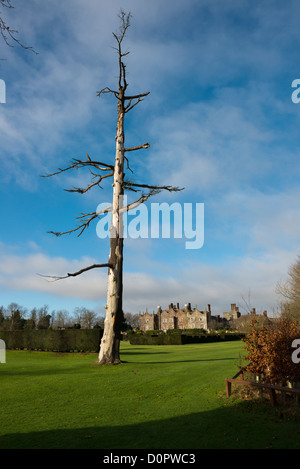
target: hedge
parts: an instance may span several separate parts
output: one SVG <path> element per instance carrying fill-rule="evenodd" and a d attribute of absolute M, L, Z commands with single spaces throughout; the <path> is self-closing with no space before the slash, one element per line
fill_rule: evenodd
<path fill-rule="evenodd" d="M 103 332 L 101 329 L 77 329 L 55 330 L 48 329 L 44 330 L 29 330 L 4 331 L 0 331 L 0 339 L 4 340 L 7 350 L 35 350 L 61 352 L 99 352 L 100 344 Z M 130 344 L 135 345 L 182 345 L 192 343 L 203 343 L 238 340 L 242 340 L 245 334 L 228 333 L 230 334 L 197 334 L 193 335 L 175 332 L 171 334 L 163 333 L 142 334 L 144 333 L 132 333 L 127 335 L 130 337 Z"/>
<path fill-rule="evenodd" d="M 234 333 L 226 334 L 196 334 L 194 335 L 178 333 L 169 334 L 165 333 L 158 334 L 130 334 L 130 343 L 133 345 L 182 345 L 192 343 L 207 343 L 214 342 L 227 341 L 242 340 L 245 334 L 238 334 Z"/>
<path fill-rule="evenodd" d="M 224 333 L 220 334 L 209 334 L 203 335 L 205 334 L 193 335 L 185 335 L 185 333 L 182 337 L 182 342 L 183 344 L 192 343 L 204 343 L 217 342 L 232 341 L 241 340 L 244 338 L 245 334 L 235 333 Z"/>
<path fill-rule="evenodd" d="M 62 352 L 99 352 L 99 348 L 100 342 L 103 332 L 101 329 L 77 329 L 55 330 L 47 329 L 45 330 L 32 330 L 0 331 L 0 339 L 4 340 L 7 350 L 36 350 Z"/>

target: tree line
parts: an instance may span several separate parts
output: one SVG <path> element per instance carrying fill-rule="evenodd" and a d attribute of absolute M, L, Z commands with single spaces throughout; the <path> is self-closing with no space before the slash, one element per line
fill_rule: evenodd
<path fill-rule="evenodd" d="M 71 312 L 65 309 L 53 310 L 50 311 L 48 304 L 38 308 L 35 307 L 30 310 L 16 303 L 12 302 L 6 307 L 0 305 L 0 330 L 49 329 L 88 329 L 99 328 L 104 329 L 104 317 L 98 314 L 94 311 L 85 307 L 77 307 Z M 138 314 L 124 313 L 124 320 L 122 326 L 122 330 L 129 330 L 138 327 Z"/>

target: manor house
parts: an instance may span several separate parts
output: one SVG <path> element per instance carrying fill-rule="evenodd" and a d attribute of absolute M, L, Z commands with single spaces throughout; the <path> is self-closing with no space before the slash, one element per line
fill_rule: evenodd
<path fill-rule="evenodd" d="M 159 305 L 157 308 L 157 312 L 151 314 L 147 312 L 140 314 L 139 321 L 139 326 L 141 331 L 154 330 L 161 330 L 165 332 L 170 329 L 203 329 L 205 330 L 221 328 L 229 324 L 229 321 L 239 318 L 241 314 L 235 304 L 231 304 L 231 312 L 223 312 L 223 317 L 211 315 L 211 306 L 207 304 L 207 309 L 201 312 L 197 307 L 192 309 L 191 307 L 191 303 L 186 304 L 183 309 L 179 307 L 179 303 L 175 304 L 171 303 L 168 309 L 163 310 Z"/>

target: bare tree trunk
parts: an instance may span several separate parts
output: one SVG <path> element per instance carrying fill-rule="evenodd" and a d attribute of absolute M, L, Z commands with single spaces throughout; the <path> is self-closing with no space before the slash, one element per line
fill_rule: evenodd
<path fill-rule="evenodd" d="M 113 364 L 120 363 L 119 349 L 120 335 L 120 326 L 123 316 L 122 298 L 123 290 L 123 215 L 121 211 L 124 191 L 123 187 L 124 183 L 124 117 L 125 113 L 124 106 L 124 90 L 120 85 L 118 105 L 118 113 L 116 143 L 116 153 L 114 171 L 113 194 L 113 201 L 110 234 L 110 252 L 109 263 L 111 266 L 108 273 L 108 281 L 106 313 L 104 332 L 101 342 L 99 356 L 98 360 L 99 364 Z"/>

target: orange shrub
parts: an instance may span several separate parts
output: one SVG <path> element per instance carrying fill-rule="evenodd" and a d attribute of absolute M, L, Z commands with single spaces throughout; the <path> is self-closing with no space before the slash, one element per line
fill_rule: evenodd
<path fill-rule="evenodd" d="M 292 359 L 292 355 L 295 349 L 292 346 L 294 339 L 300 339 L 300 328 L 298 324 L 288 319 L 281 319 L 276 323 L 271 326 L 258 329 L 255 320 L 251 323 L 251 332 L 242 339 L 245 343 L 245 349 L 249 352 L 245 359 L 251 363 L 246 366 L 246 371 L 257 375 L 266 382 L 285 385 L 289 382 L 300 382 L 300 363 L 294 363 Z"/>

